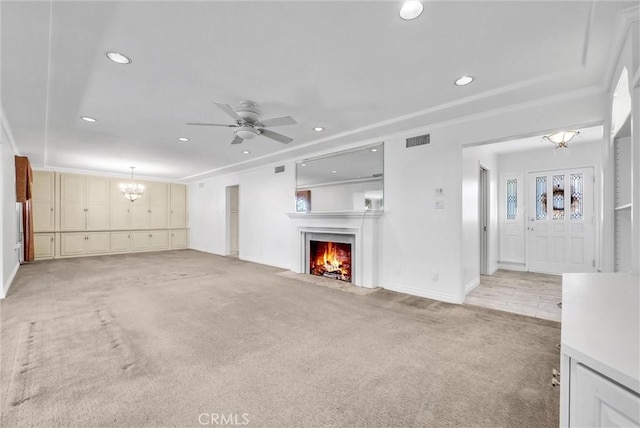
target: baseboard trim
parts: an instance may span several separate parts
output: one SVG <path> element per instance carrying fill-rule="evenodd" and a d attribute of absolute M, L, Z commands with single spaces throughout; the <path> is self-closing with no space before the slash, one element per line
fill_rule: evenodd
<path fill-rule="evenodd" d="M 452 295 L 447 293 L 435 292 L 403 286 L 386 284 L 388 285 L 380 286 L 385 289 L 402 293 L 430 299 L 435 300 L 441 301 L 449 303 L 459 304 L 463 303 L 463 299 L 458 296 Z"/>
<path fill-rule="evenodd" d="M 464 294 L 465 296 L 480 284 L 480 278 L 478 277 L 479 278 L 475 278 L 465 285 L 465 289 Z"/>
<path fill-rule="evenodd" d="M 527 271 L 526 265 L 525 263 L 515 262 L 510 262 L 500 261 L 498 262 L 497 263 L 497 268 L 500 269 L 516 271 L 524 272 Z"/>
<path fill-rule="evenodd" d="M 275 264 L 273 263 L 261 260 L 239 256 L 240 260 L 258 264 L 274 267 L 283 269 L 287 270 L 291 270 L 291 266 Z"/>
<path fill-rule="evenodd" d="M 8 292 L 17 273 L 20 266 L 20 263 L 16 263 L 16 264 L 12 272 L 7 281 L 3 286 L 1 296 L 0 294 L 0 299 L 4 299 L 6 296 Z"/>

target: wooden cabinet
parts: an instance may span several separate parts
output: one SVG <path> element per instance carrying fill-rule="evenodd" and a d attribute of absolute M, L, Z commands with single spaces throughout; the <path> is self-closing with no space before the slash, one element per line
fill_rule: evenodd
<path fill-rule="evenodd" d="M 54 221 L 55 217 L 54 209 L 55 203 L 55 194 L 54 189 L 55 177 L 53 172 L 49 171 L 34 171 L 33 176 L 33 193 L 32 197 L 33 225 L 35 232 L 43 232 L 54 231 L 55 227 Z"/>
<path fill-rule="evenodd" d="M 188 229 L 172 229 L 171 232 L 171 249 L 183 249 L 188 247 Z"/>
<path fill-rule="evenodd" d="M 34 175 L 34 194 L 33 198 L 36 259 L 63 257 L 75 257 L 102 254 L 166 250 L 172 248 L 188 248 L 187 187 L 181 184 L 141 181 L 145 188 L 143 198 L 132 202 L 122 196 L 119 185 L 130 180 L 87 175 L 60 173 L 35 170 Z M 172 224 L 175 230 L 170 230 Z"/>
<path fill-rule="evenodd" d="M 109 180 L 103 177 L 68 174 L 60 174 L 60 218 L 61 222 L 59 230 L 63 231 L 104 230 L 109 228 Z"/>
<path fill-rule="evenodd" d="M 131 251 L 165 250 L 169 248 L 169 232 L 166 230 L 150 230 L 146 231 L 132 231 L 130 235 L 131 237 Z"/>
<path fill-rule="evenodd" d="M 118 232 L 110 232 L 110 248 L 112 253 L 116 253 L 129 252 L 131 248 L 130 239 L 131 241 L 131 235 L 129 231 L 122 231 Z"/>
<path fill-rule="evenodd" d="M 96 254 L 105 254 L 110 252 L 110 236 L 108 232 L 89 232 L 85 233 L 60 233 L 60 255 L 64 257 L 71 256 L 89 255 Z"/>
<path fill-rule="evenodd" d="M 113 179 L 110 183 L 112 203 L 110 207 L 111 223 L 111 230 L 128 229 L 158 229 L 167 228 L 168 224 L 168 185 L 165 183 L 147 182 L 138 182 L 145 186 L 144 196 L 134 202 L 129 201 L 122 196 L 119 185 L 123 181 Z"/>
<path fill-rule="evenodd" d="M 560 393 L 560 427 L 591 427 L 640 426 L 640 326 L 640 277 L 636 274 L 609 273 L 581 274 L 563 274 Z"/>
<path fill-rule="evenodd" d="M 187 228 L 187 189 L 185 185 L 177 184 L 170 184 L 170 219 L 169 228 Z"/>
<path fill-rule="evenodd" d="M 51 259 L 54 258 L 54 254 L 55 233 L 34 233 L 35 260 Z"/>

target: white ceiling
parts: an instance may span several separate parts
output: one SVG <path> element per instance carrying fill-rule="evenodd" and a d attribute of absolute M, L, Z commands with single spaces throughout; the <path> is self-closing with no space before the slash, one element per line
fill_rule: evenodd
<path fill-rule="evenodd" d="M 413 21 L 402 21 L 398 15 L 400 1 L 247 1 L 15 2 L 1 1 L 1 102 L 20 153 L 29 157 L 35 167 L 69 168 L 126 174 L 130 165 L 136 165 L 136 175 L 187 181 L 239 167 L 248 167 L 294 156 L 300 159 L 313 152 L 339 146 L 348 137 L 383 124 L 385 133 L 398 131 L 419 121 L 424 125 L 466 114 L 602 84 L 610 61 L 618 12 L 638 2 L 595 1 L 425 1 L 424 15 Z M 299 124 L 273 129 L 295 139 L 287 146 L 261 136 L 231 147 L 232 129 L 186 126 L 186 122 L 232 123 L 211 101 L 236 105 L 245 98 L 259 102 L 266 118 L 291 115 Z M 133 64 L 119 65 L 105 59 L 108 51 L 118 51 L 132 58 Z M 453 80 L 468 73 L 477 79 L 467 87 L 454 87 Z M 98 118 L 94 125 L 79 119 L 83 114 Z M 325 126 L 323 134 L 312 131 L 314 126 Z M 176 141 L 179 136 L 191 138 L 187 144 Z"/>

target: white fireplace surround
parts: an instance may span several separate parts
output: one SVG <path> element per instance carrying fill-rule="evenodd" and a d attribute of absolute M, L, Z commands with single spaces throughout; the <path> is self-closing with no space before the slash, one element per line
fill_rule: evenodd
<path fill-rule="evenodd" d="M 328 213 L 291 213 L 287 214 L 292 221 L 292 238 L 293 242 L 292 265 L 292 270 L 297 273 L 308 273 L 307 240 L 314 234 L 351 235 L 353 240 L 352 255 L 353 266 L 352 271 L 352 284 L 367 288 L 374 288 L 378 286 L 379 220 L 382 212 L 332 212 Z M 350 238 L 344 235 L 344 239 L 348 243 Z"/>

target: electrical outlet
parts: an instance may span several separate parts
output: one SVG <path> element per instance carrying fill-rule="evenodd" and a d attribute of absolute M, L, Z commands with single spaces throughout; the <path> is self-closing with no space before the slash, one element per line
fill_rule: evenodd
<path fill-rule="evenodd" d="M 444 201 L 442 200 L 436 200 L 434 204 L 434 208 L 437 209 L 444 209 Z"/>

